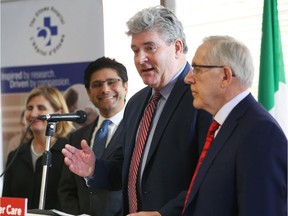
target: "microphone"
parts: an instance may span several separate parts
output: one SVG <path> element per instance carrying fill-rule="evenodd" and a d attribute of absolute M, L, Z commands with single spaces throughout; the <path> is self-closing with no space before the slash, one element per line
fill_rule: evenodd
<path fill-rule="evenodd" d="M 76 113 L 58 114 L 51 114 L 43 115 L 36 117 L 36 119 L 44 121 L 52 122 L 65 121 L 71 121 L 79 123 L 84 123 L 87 119 L 87 114 L 86 112 L 82 110 L 78 110 Z"/>

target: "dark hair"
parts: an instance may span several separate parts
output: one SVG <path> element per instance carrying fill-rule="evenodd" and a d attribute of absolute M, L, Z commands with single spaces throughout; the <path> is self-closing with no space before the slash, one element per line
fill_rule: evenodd
<path fill-rule="evenodd" d="M 77 91 L 72 88 L 71 88 L 65 93 L 64 97 L 68 107 L 69 111 L 70 112 L 74 112 L 73 108 L 76 107 L 76 104 L 78 100 L 79 96 L 77 92 Z"/>
<path fill-rule="evenodd" d="M 116 71 L 118 75 L 121 79 L 123 83 L 129 82 L 128 81 L 128 77 L 126 67 L 122 64 L 113 59 L 106 57 L 101 57 L 90 63 L 85 70 L 84 75 L 84 84 L 86 89 L 88 89 L 90 85 L 91 77 L 93 73 L 104 68 L 110 68 L 116 70 Z"/>

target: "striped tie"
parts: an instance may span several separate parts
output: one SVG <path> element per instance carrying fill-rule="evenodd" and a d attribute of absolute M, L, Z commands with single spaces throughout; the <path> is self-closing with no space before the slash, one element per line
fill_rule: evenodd
<path fill-rule="evenodd" d="M 143 150 L 147 139 L 151 121 L 152 121 L 153 115 L 156 109 L 156 105 L 161 95 L 159 92 L 155 92 L 153 96 L 145 110 L 141 121 L 138 134 L 133 152 L 129 171 L 128 187 L 129 209 L 129 213 L 133 213 L 137 212 L 138 208 L 137 193 L 136 189 L 138 170 Z"/>
<path fill-rule="evenodd" d="M 184 209 L 186 207 L 191 191 L 193 185 L 198 172 L 200 167 L 202 163 L 202 162 L 206 156 L 207 152 L 209 149 L 214 138 L 215 131 L 219 128 L 220 124 L 216 121 L 214 120 L 211 124 L 207 134 L 206 140 L 200 156 L 193 176 L 190 184 L 189 189 L 187 193 L 184 205 Z"/>

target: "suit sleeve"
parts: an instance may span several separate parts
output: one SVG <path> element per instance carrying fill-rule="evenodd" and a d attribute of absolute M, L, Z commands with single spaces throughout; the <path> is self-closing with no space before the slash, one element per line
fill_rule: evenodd
<path fill-rule="evenodd" d="M 200 110 L 199 109 L 197 119 L 195 131 L 196 130 L 195 136 L 196 135 L 193 139 L 193 143 L 197 143 L 194 147 L 194 151 L 200 152 L 202 149 L 209 126 L 211 124 L 212 120 L 212 116 L 208 113 L 206 111 Z M 178 194 L 178 196 L 171 200 L 164 206 L 159 210 L 161 216 L 170 216 L 181 215 L 181 213 L 184 207 L 184 204 L 187 192 L 188 188 L 187 189 L 187 190 L 183 190 L 182 192 Z M 198 153 L 194 154 L 198 156 L 194 158 L 191 158 L 191 163 L 195 164 L 195 166 L 196 166 L 198 159 L 199 155 Z"/>
<path fill-rule="evenodd" d="M 77 185 L 75 180 L 74 175 L 69 169 L 68 166 L 64 165 L 62 169 L 62 171 L 61 178 L 59 183 L 58 194 L 62 211 L 69 213 L 78 214 L 79 214 L 80 209 L 79 205 L 79 201 L 77 191 Z"/>
<path fill-rule="evenodd" d="M 254 128 L 244 140 L 246 144 L 241 146 L 237 159 L 238 163 L 237 172 L 237 189 L 238 193 L 237 198 L 239 206 L 240 212 L 239 216 L 251 216 L 260 215 L 262 216 L 287 215 L 287 140 L 281 131 L 272 122 L 262 122 L 252 127 Z M 286 209 L 282 208 L 286 205 Z"/>
<path fill-rule="evenodd" d="M 121 190 L 122 186 L 122 169 L 123 157 L 122 148 L 118 148 L 114 153 L 111 159 L 112 160 L 108 160 L 98 159 L 96 161 L 95 170 L 93 178 L 89 181 L 89 185 L 93 188 L 100 188 L 113 191 L 117 190 Z"/>
<path fill-rule="evenodd" d="M 113 191 L 121 190 L 122 186 L 122 177 L 123 155 L 123 128 L 124 130 L 123 122 L 121 122 L 111 140 L 109 145 L 115 145 L 111 143 L 116 141 L 117 145 L 110 156 L 105 159 L 98 159 L 96 160 L 94 176 L 89 182 L 89 183 L 92 188 L 100 188 L 108 190 Z"/>
<path fill-rule="evenodd" d="M 58 190 L 58 194 L 60 202 L 61 210 L 68 213 L 73 214 L 79 214 L 80 212 L 79 200 L 77 192 L 77 183 L 75 178 L 75 174 L 70 171 L 68 167 L 64 163 L 62 170 L 61 177 L 59 183 Z M 74 136 L 75 138 L 75 134 L 71 133 L 69 137 L 69 141 L 73 146 L 72 142 Z"/>

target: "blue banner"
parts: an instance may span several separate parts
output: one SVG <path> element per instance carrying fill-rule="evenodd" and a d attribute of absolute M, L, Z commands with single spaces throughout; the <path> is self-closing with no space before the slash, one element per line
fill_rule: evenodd
<path fill-rule="evenodd" d="M 1 88 L 2 94 L 17 93 L 25 93 L 29 92 L 34 88 L 40 85 L 48 85 L 57 87 L 58 89 L 62 91 L 66 90 L 69 86 L 80 83 L 83 84 L 83 76 L 85 68 L 88 66 L 89 62 L 81 62 L 79 63 L 53 64 L 49 65 L 33 66 L 6 67 L 1 68 Z"/>

